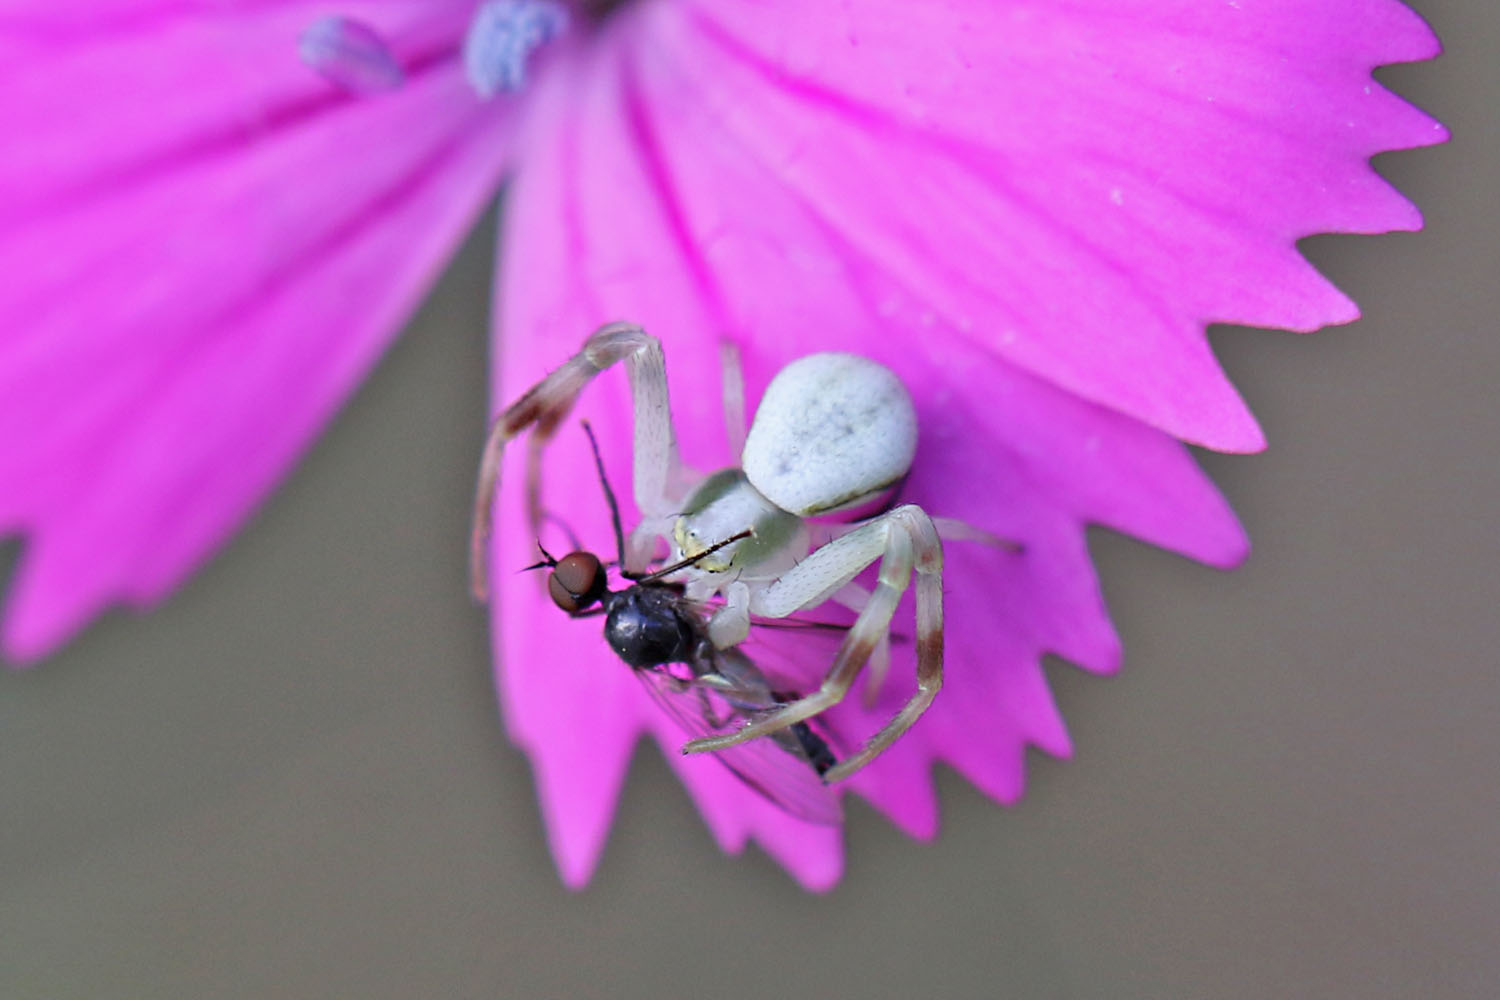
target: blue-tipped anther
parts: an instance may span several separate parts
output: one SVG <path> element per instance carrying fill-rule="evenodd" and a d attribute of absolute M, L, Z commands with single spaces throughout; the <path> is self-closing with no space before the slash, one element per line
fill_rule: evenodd
<path fill-rule="evenodd" d="M 538 47 L 561 34 L 568 26 L 568 13 L 563 4 L 546 0 L 489 0 L 479 6 L 465 39 L 463 54 L 467 78 L 473 88 L 482 98 L 489 99 L 503 92 L 515 92 L 524 85 L 528 59 Z"/>
<path fill-rule="evenodd" d="M 404 83 L 404 73 L 384 39 L 371 27 L 361 22 L 337 16 L 328 16 L 315 21 L 304 30 L 298 39 L 298 53 L 303 62 L 340 87 L 354 93 L 368 93 L 395 90 Z"/>

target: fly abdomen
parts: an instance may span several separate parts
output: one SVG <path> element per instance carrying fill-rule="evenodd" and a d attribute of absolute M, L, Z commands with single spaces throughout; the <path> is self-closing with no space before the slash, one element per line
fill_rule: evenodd
<path fill-rule="evenodd" d="M 789 728 L 796 738 L 804 753 L 820 777 L 838 763 L 837 759 L 826 741 L 811 729 L 807 722 L 795 722 Z"/>

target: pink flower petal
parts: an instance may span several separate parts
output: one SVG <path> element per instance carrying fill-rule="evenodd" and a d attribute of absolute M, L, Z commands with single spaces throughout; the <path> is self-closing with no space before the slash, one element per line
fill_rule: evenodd
<path fill-rule="evenodd" d="M 511 400 L 538 376 L 575 352 L 585 332 L 612 315 L 608 296 L 634 287 L 663 296 L 637 305 L 685 336 L 707 322 L 690 288 L 685 294 L 675 258 L 650 252 L 663 240 L 653 198 L 637 199 L 623 174 L 634 169 L 610 64 L 597 49 L 562 54 L 538 82 L 524 140 L 529 151 L 512 184 L 500 260 L 502 276 L 498 329 L 528 333 L 495 338 L 496 400 Z M 603 845 L 624 768 L 577 766 L 580 754 L 620 762 L 641 733 L 667 722 L 624 665 L 604 646 L 598 622 L 568 622 L 544 594 L 537 578 L 509 572 L 534 560 L 535 549 L 522 506 L 523 456 L 517 447 L 506 456 L 492 559 L 495 594 L 492 610 L 497 678 L 508 729 L 535 762 L 540 790 L 551 843 L 566 883 L 586 882 Z M 555 451 L 572 459 L 548 462 L 546 499 L 585 545 L 606 549 L 610 537 L 605 506 L 580 431 L 565 427 Z M 604 378 L 584 397 L 576 415 L 592 420 L 627 518 L 635 513 L 629 490 L 629 398 L 617 380 Z M 714 829 L 721 842 L 735 848 L 744 841 L 736 822 L 726 817 Z M 739 803 L 743 793 L 709 776 L 697 786 Z M 620 261 L 630 271 L 612 288 L 607 275 Z M 655 268 L 665 275 L 656 281 L 642 280 Z"/>
<path fill-rule="evenodd" d="M 496 356 L 497 406 L 573 352 L 585 332 L 607 319 L 635 318 L 665 340 L 684 456 L 703 471 L 730 461 L 720 404 L 719 337 L 743 347 L 751 403 L 785 361 L 816 349 L 857 349 L 894 367 L 915 392 L 923 429 L 905 498 L 1023 542 L 1020 554 L 959 542 L 947 546 L 948 691 L 909 736 L 848 784 L 915 837 L 938 829 L 931 765 L 945 760 L 1001 802 L 1022 794 L 1026 746 L 1065 756 L 1070 743 L 1038 662 L 1048 651 L 1105 674 L 1121 659 L 1086 548 L 1083 526 L 1099 522 L 1215 565 L 1233 565 L 1247 548 L 1238 523 L 1179 440 L 1235 451 L 1260 447 L 1260 431 L 1210 353 L 1203 327 L 1224 321 L 1303 330 L 1354 318 L 1356 308 L 1298 255 L 1295 240 L 1313 232 L 1416 228 L 1418 213 L 1369 168 L 1372 153 L 1442 141 L 1441 128 L 1370 80 L 1373 65 L 1435 55 L 1432 33 L 1395 0 L 1289 0 L 1280 4 L 1137 0 L 792 3 L 788 0 L 642 0 L 552 48 L 535 67 L 523 117 L 474 100 L 453 57 L 475 8 L 471 0 L 356 0 L 338 5 L 393 93 L 354 101 L 296 58 L 302 31 L 334 11 L 307 0 L 215 6 L 176 0 L 114 0 L 73 7 L 23 0 L 0 14 L 0 133 L 15 137 L 0 168 L 0 273 L 26 276 L 0 289 L 0 529 L 29 540 L 0 635 L 7 656 L 40 656 L 111 601 L 157 601 L 238 524 L 368 370 L 519 147 L 525 154 L 508 203 Z M 534 558 L 520 506 L 521 454 L 508 455 L 495 557 L 497 670 L 510 732 L 535 760 L 542 807 L 565 882 L 581 886 L 597 864 L 633 745 L 651 732 L 726 851 L 757 841 L 808 888 L 830 887 L 842 871 L 840 831 L 791 819 L 711 760 L 680 758 L 682 735 L 603 644 L 597 622 L 569 622 L 541 595 L 539 575 L 510 573 Z M 609 545 L 606 515 L 582 435 L 567 428 L 548 461 L 549 547 Z M 873 731 L 912 685 L 909 599 L 898 614 L 895 668 L 872 708 L 853 696 L 826 717 L 849 742 Z M 629 516 L 629 395 L 613 372 L 579 406 L 594 423 Z M 758 634 L 754 654 L 805 690 L 832 656 L 824 642 Z"/>
<path fill-rule="evenodd" d="M 48 55 L 19 61 L 0 106 L 0 131 L 31 137 L 0 168 L 0 268 L 29 278 L 0 290 L 0 325 L 11 331 L 0 346 L 0 439 L 13 443 L 0 453 L 0 529 L 29 537 L 3 626 L 4 652 L 19 661 L 41 656 L 113 600 L 145 605 L 160 599 L 237 526 L 364 376 L 493 189 L 508 154 L 503 109 L 476 107 L 453 58 L 439 59 L 444 31 L 453 49 L 463 17 L 422 6 L 349 5 L 390 36 L 412 70 L 406 89 L 375 99 L 352 101 L 296 60 L 296 37 L 322 5 L 294 3 L 252 12 L 152 7 L 97 37 L 40 16 L 18 33 Z"/>
<path fill-rule="evenodd" d="M 1087 399 L 1121 410 L 1187 440 L 1227 451 L 1261 447 L 1260 433 L 1209 351 L 1202 327 L 1217 321 L 1305 329 L 1355 318 L 1354 306 L 1299 257 L 1293 241 L 1312 232 L 1415 229 L 1420 217 L 1367 163 L 1374 152 L 1441 141 L 1441 128 L 1370 81 L 1375 63 L 1435 55 L 1436 41 L 1415 16 L 1387 0 L 1305 1 L 1237 12 L 1186 2 L 899 5 L 868 0 L 835 15 L 750 2 L 693 3 L 690 22 L 679 7 L 655 7 L 654 46 L 641 68 L 695 94 L 732 133 L 881 272 L 899 279 L 930 309 L 994 353 Z"/>
<path fill-rule="evenodd" d="M 742 345 L 751 403 L 782 363 L 816 349 L 855 349 L 892 365 L 914 390 L 923 424 L 917 463 L 903 497 L 1025 543 L 1019 556 L 960 542 L 947 546 L 948 683 L 938 703 L 906 738 L 849 783 L 912 835 L 932 836 L 938 824 L 930 765 L 944 759 L 1001 802 L 1022 794 L 1026 745 L 1066 756 L 1070 744 L 1038 663 L 1050 651 L 1100 673 L 1117 669 L 1121 653 L 1088 558 L 1083 526 L 1101 523 L 1216 565 L 1234 565 L 1247 550 L 1238 522 L 1175 436 L 1233 450 L 1259 447 L 1259 431 L 1209 352 L 1202 328 L 1219 320 L 1304 329 L 1353 318 L 1352 306 L 1296 254 L 1295 239 L 1316 231 L 1415 228 L 1416 212 L 1368 168 L 1372 152 L 1439 141 L 1442 130 L 1370 81 L 1373 64 L 1432 55 L 1435 43 L 1421 23 L 1395 4 L 1363 0 L 1245 12 L 1183 4 L 978 4 L 803 6 L 747 2 L 646 4 L 617 17 L 595 49 L 575 53 L 539 94 L 504 236 L 495 374 L 498 406 L 574 352 L 584 333 L 608 319 L 637 319 L 665 341 L 677 423 L 686 460 L 703 471 L 729 462 L 720 407 L 719 336 Z M 529 577 L 502 578 L 495 622 L 500 682 L 512 730 L 537 762 L 544 801 L 573 801 L 579 824 L 550 808 L 549 832 L 570 884 L 585 878 L 601 846 L 622 774 L 573 771 L 580 731 L 605 756 L 652 730 L 668 751 L 683 739 L 641 694 L 596 633 L 569 639 L 565 664 L 549 648 L 554 628 L 515 626 L 560 616 Z M 715 769 L 675 762 L 721 845 L 736 851 L 748 836 L 765 845 L 807 885 L 837 876 L 836 843 L 817 839 Z M 547 464 L 547 504 L 585 545 L 607 547 L 608 525 L 581 434 L 563 429 Z M 578 411 L 598 429 L 613 483 L 629 499 L 629 399 L 618 371 L 592 386 Z M 835 728 L 857 739 L 881 724 L 912 685 L 908 644 L 873 711 L 851 698 L 828 715 Z M 513 460 L 493 555 L 499 568 L 532 561 Z M 827 661 L 803 656 L 799 682 L 810 687 Z"/>
<path fill-rule="evenodd" d="M 543 594 L 538 578 L 506 571 L 532 562 L 534 550 L 521 505 L 524 458 L 519 447 L 508 454 L 493 553 L 497 594 L 493 613 L 497 676 L 509 730 L 534 759 L 551 842 L 566 883 L 585 882 L 601 850 L 624 770 L 604 765 L 623 758 L 641 732 L 655 732 L 674 769 L 683 776 L 721 846 L 737 852 L 752 836 L 809 888 L 826 888 L 836 881 L 842 865 L 838 831 L 797 821 L 750 792 L 715 761 L 678 759 L 685 738 L 603 643 L 598 621 L 568 622 Z M 514 398 L 538 372 L 554 366 L 578 348 L 580 334 L 632 300 L 632 310 L 679 343 L 708 322 L 677 257 L 633 148 L 630 116 L 621 105 L 616 65 L 597 51 L 577 54 L 578 64 L 558 67 L 534 96 L 533 124 L 556 134 L 526 137 L 530 154 L 514 181 L 501 258 L 511 292 L 500 299 L 501 328 L 536 330 L 537 336 L 496 338 L 497 399 Z M 607 550 L 610 536 L 605 507 L 582 433 L 571 426 L 561 431 L 547 468 L 546 499 L 584 544 Z M 584 398 L 576 416 L 592 420 L 627 517 L 634 516 L 629 494 L 629 401 L 618 380 L 605 377 Z M 704 454 L 706 437 L 722 452 L 719 393 L 694 393 L 679 385 L 678 417 L 696 432 L 683 435 L 690 457 Z M 718 387 L 717 349 L 710 343 L 697 354 L 714 360 L 699 374 Z M 673 356 L 673 374 L 694 373 L 688 356 Z M 569 542 L 561 534 L 544 542 L 566 548 Z"/>

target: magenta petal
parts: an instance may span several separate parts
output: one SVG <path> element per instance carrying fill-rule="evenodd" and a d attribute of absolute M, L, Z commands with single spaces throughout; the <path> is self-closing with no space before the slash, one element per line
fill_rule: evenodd
<path fill-rule="evenodd" d="M 1442 130 L 1370 81 L 1373 64 L 1432 54 L 1431 34 L 1398 5 L 1368 2 L 1287 5 L 1254 15 L 1189 4 L 1069 4 L 1064 11 L 1003 3 L 805 5 L 726 2 L 643 5 L 613 23 L 598 47 L 578 53 L 539 100 L 505 235 L 496 359 L 497 403 L 510 399 L 575 349 L 583 332 L 608 319 L 635 318 L 664 339 L 683 454 L 700 470 L 728 462 L 718 398 L 718 337 L 742 345 L 751 403 L 782 363 L 816 349 L 854 349 L 892 365 L 913 389 L 923 425 L 918 460 L 904 497 L 1024 543 L 1021 555 L 959 542 L 947 546 L 948 680 L 943 696 L 909 735 L 849 783 L 910 834 L 931 837 L 938 823 L 930 766 L 942 759 L 1001 802 L 1022 794 L 1026 746 L 1065 756 L 1071 747 L 1039 663 L 1054 652 L 1099 673 L 1116 670 L 1122 657 L 1088 557 L 1083 527 L 1099 522 L 1215 565 L 1234 565 L 1247 551 L 1243 530 L 1176 436 L 1234 450 L 1260 446 L 1259 432 L 1208 350 L 1203 326 L 1221 320 L 1304 329 L 1353 317 L 1352 305 L 1299 257 L 1294 241 L 1310 232 L 1416 227 L 1416 212 L 1368 168 L 1371 153 L 1440 140 Z M 614 748 L 649 728 L 669 752 L 681 736 L 617 676 L 627 672 L 600 644 L 569 646 L 592 664 L 558 708 L 543 640 L 518 623 L 548 613 L 533 580 L 508 581 L 495 622 L 511 725 L 537 761 L 544 798 L 591 797 L 576 830 L 548 813 L 559 858 L 597 849 L 621 779 L 567 771 L 574 733 L 546 721 L 585 711 Z M 720 771 L 673 760 L 722 846 L 733 851 L 755 838 L 808 885 L 837 875 L 837 841 L 811 838 Z M 548 463 L 547 504 L 591 546 L 609 537 L 580 436 L 563 431 Z M 628 398 L 617 372 L 592 387 L 579 411 L 598 427 L 613 481 L 629 481 Z M 912 685 L 909 644 L 872 709 L 853 697 L 827 715 L 836 730 L 857 739 L 881 724 Z M 532 555 L 516 491 L 505 494 L 496 565 L 524 565 Z M 828 660 L 805 650 L 781 660 L 802 686 L 813 685 Z"/>
<path fill-rule="evenodd" d="M 1299 257 L 1294 240 L 1313 232 L 1415 229 L 1420 216 L 1368 166 L 1374 152 L 1441 141 L 1441 128 L 1373 83 L 1368 72 L 1376 63 L 1429 56 L 1437 50 L 1430 32 L 1407 10 L 1385 0 L 1308 0 L 1239 10 L 1188 2 L 909 5 L 867 0 L 828 14 L 806 6 L 732 2 L 695 4 L 687 24 L 679 7 L 659 7 L 653 52 L 641 72 L 675 76 L 731 132 L 878 272 L 901 283 L 930 311 L 991 352 L 1074 393 L 1190 440 L 1224 450 L 1253 450 L 1263 443 L 1253 420 L 1220 370 L 1202 333 L 1205 323 L 1223 321 L 1303 330 L 1355 318 L 1355 307 Z"/>
<path fill-rule="evenodd" d="M 78 201 L 82 196 L 111 194 L 119 185 L 196 157 L 227 156 L 340 100 L 339 92 L 298 58 L 298 41 L 304 30 L 328 13 L 327 4 L 305 1 L 272 4 L 131 3 L 113 12 L 96 1 L 89 4 L 9 3 L 4 18 L 7 53 L 6 84 L 0 116 L 6 136 L 24 136 L 27 141 L 9 143 L 0 168 L 0 220 Z M 360 1 L 339 4 L 341 12 L 385 37 L 394 55 L 412 69 L 454 49 L 466 23 L 469 5 L 459 0 L 435 3 Z"/>
<path fill-rule="evenodd" d="M 538 586 L 535 575 L 502 582 L 500 599 L 514 621 L 557 622 L 557 628 L 509 628 L 507 638 L 496 633 L 496 660 L 526 666 L 504 673 L 503 699 L 508 727 L 515 742 L 529 753 L 534 765 L 543 818 L 560 875 L 568 886 L 580 889 L 591 877 L 609 830 L 617 799 L 646 713 L 655 711 L 637 681 L 604 648 L 597 621 L 567 622 Z"/>
<path fill-rule="evenodd" d="M 740 853 L 751 837 L 807 889 L 821 892 L 835 886 L 843 871 L 842 833 L 838 828 L 813 825 L 794 818 L 769 801 L 746 790 L 744 784 L 716 762 L 702 757 L 686 758 L 679 751 L 684 735 L 664 716 L 652 724 L 665 757 L 689 791 L 721 849 L 728 853 Z"/>
<path fill-rule="evenodd" d="M 686 455 L 692 460 L 722 461 L 723 434 L 717 395 L 689 391 L 691 384 L 718 384 L 717 345 L 693 334 L 709 327 L 708 316 L 674 246 L 670 220 L 663 217 L 618 84 L 618 64 L 597 50 L 560 69 L 535 95 L 527 158 L 514 181 L 501 259 L 503 286 L 496 351 L 498 400 L 513 398 L 538 374 L 576 351 L 583 331 L 616 316 L 638 317 L 667 338 Z M 604 646 L 597 621 L 567 622 L 541 593 L 539 579 L 504 571 L 532 561 L 534 551 L 521 505 L 522 458 L 518 449 L 507 458 L 493 558 L 497 596 L 494 620 L 499 682 L 509 730 L 534 759 L 543 802 L 570 805 L 545 810 L 554 853 L 568 883 L 576 884 L 596 860 L 623 775 L 614 765 L 641 732 L 653 731 L 723 847 L 736 852 L 752 837 L 809 888 L 825 888 L 837 881 L 842 865 L 839 831 L 794 820 L 750 791 L 713 760 L 680 760 L 674 752 L 686 738 L 652 703 L 630 671 Z M 606 547 L 609 537 L 604 508 L 581 432 L 565 426 L 547 464 L 546 503 L 587 544 Z M 593 422 L 629 518 L 629 399 L 614 371 L 593 385 L 576 414 Z M 590 769 L 580 758 L 596 755 L 611 766 Z M 561 652 L 552 644 L 561 634 L 568 644 Z"/>
<path fill-rule="evenodd" d="M 537 377 L 575 352 L 584 332 L 611 318 L 638 317 L 681 340 L 707 321 L 673 254 L 652 197 L 634 197 L 641 180 L 607 62 L 597 50 L 565 53 L 532 96 L 528 153 L 512 183 L 500 259 L 501 275 L 494 371 L 497 402 L 512 399 Z M 497 672 L 508 728 L 535 763 L 542 801 L 560 804 L 544 810 L 554 854 L 570 885 L 584 881 L 597 859 L 623 776 L 623 759 L 639 734 L 668 724 L 627 668 L 604 645 L 597 622 L 568 622 L 543 594 L 537 578 L 507 571 L 533 561 L 535 551 L 522 505 L 520 448 L 507 455 L 492 555 L 496 593 L 492 614 Z M 547 465 L 545 502 L 587 544 L 605 547 L 610 539 L 605 512 L 581 432 L 564 427 Z M 627 517 L 634 511 L 629 491 L 629 398 L 618 379 L 605 376 L 583 398 L 576 415 L 592 420 Z M 750 794 L 709 774 L 697 784 L 701 808 L 724 794 L 738 800 Z M 743 846 L 740 824 L 722 816 L 714 832 L 727 847 Z M 597 750 L 608 767 L 579 766 L 579 755 Z M 683 772 L 719 768 L 713 761 L 674 762 Z M 768 838 L 784 817 L 757 812 Z M 663 728 L 664 746 L 680 745 L 683 737 Z M 673 372 L 685 371 L 690 359 L 672 357 Z M 566 655 L 559 655 L 552 642 L 566 635 Z M 696 407 L 697 417 L 713 408 Z"/>
<path fill-rule="evenodd" d="M 256 15 L 163 9 L 97 39 L 69 36 L 58 57 L 23 63 L 0 108 L 0 128 L 38 136 L 22 155 L 0 167 L 0 211 L 10 222 L 0 239 L 0 268 L 32 279 L 0 290 L 0 324 L 13 331 L 0 346 L 0 439 L 13 443 L 0 454 L 0 530 L 26 532 L 28 541 L 4 624 L 5 652 L 21 661 L 43 655 L 111 601 L 145 605 L 159 599 L 233 530 L 287 468 L 374 362 L 497 182 L 508 149 L 503 118 L 474 104 L 452 59 L 427 63 L 398 94 L 350 101 L 296 60 L 295 36 L 318 5 L 290 4 Z M 368 19 L 390 33 L 398 53 L 436 52 L 442 29 L 460 30 L 462 21 L 428 9 L 369 4 Z M 200 78 L 227 92 L 203 96 Z M 159 116 L 140 112 L 159 99 Z"/>

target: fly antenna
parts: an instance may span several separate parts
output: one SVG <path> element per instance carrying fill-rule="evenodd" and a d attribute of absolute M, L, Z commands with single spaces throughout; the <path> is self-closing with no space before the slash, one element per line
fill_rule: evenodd
<path fill-rule="evenodd" d="M 581 423 L 590 443 L 597 471 L 610 512 L 613 531 L 615 537 L 620 570 L 625 571 L 623 529 L 617 500 L 611 488 L 606 475 L 599 446 L 595 435 L 589 422 L 585 419 Z"/>
<path fill-rule="evenodd" d="M 542 545 L 538 538 L 537 544 L 537 548 L 544 558 L 538 562 L 524 568 L 518 572 L 525 572 L 532 571 L 543 568 L 552 568 L 557 565 L 557 561 Z"/>
<path fill-rule="evenodd" d="M 639 579 L 638 583 L 651 583 L 680 570 L 692 566 L 711 554 L 729 545 L 753 536 L 755 531 L 748 528 L 736 534 L 718 542 L 699 552 L 678 562 L 653 572 Z"/>

